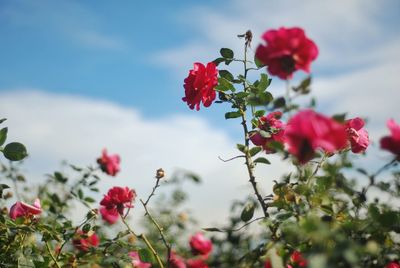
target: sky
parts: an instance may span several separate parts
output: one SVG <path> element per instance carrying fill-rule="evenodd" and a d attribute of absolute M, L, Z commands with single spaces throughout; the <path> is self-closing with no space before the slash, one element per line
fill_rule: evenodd
<path fill-rule="evenodd" d="M 183 80 L 196 61 L 207 62 L 217 58 L 220 47 L 230 47 L 239 55 L 244 42 L 235 36 L 251 29 L 254 35 L 252 51 L 256 48 L 264 31 L 282 26 L 298 26 L 304 28 L 307 35 L 319 46 L 320 55 L 312 67 L 313 82 L 312 93 L 318 100 L 318 110 L 327 114 L 348 112 L 349 117 L 361 116 L 368 119 L 367 129 L 373 142 L 368 157 L 360 157 L 360 163 L 384 162 L 388 160 L 388 155 L 377 150 L 378 139 L 389 131 L 384 127 L 388 117 L 400 121 L 398 105 L 400 85 L 398 74 L 400 70 L 400 2 L 395 0 L 375 1 L 371 0 L 339 1 L 268 1 L 264 0 L 200 1 L 121 1 L 117 4 L 106 1 L 33 1 L 6 0 L 0 2 L 0 33 L 3 37 L 0 46 L 0 116 L 8 118 L 9 137 L 27 144 L 30 156 L 25 162 L 25 168 L 32 181 L 37 181 L 60 166 L 61 161 L 92 164 L 104 148 L 122 156 L 121 174 L 116 178 L 104 179 L 103 191 L 114 185 L 135 187 L 139 196 L 144 197 L 150 192 L 155 170 L 161 166 L 170 174 L 177 168 L 184 168 L 198 173 L 204 180 L 200 187 L 186 186 L 191 195 L 189 206 L 204 225 L 223 222 L 229 211 L 229 200 L 251 194 L 243 164 L 239 162 L 222 163 L 217 157 L 229 158 L 235 155 L 235 143 L 240 142 L 242 132 L 238 121 L 225 121 L 223 115 L 228 106 L 216 105 L 192 112 L 183 101 Z M 269 193 L 273 179 L 277 179 L 287 167 L 276 157 L 270 157 L 273 165 L 259 169 L 257 174 L 264 193 Z M 270 89 L 276 95 L 282 94 L 284 84 L 275 78 Z M 306 74 L 297 73 L 294 80 L 302 79 Z M 239 66 L 232 65 L 232 71 L 240 71 Z"/>

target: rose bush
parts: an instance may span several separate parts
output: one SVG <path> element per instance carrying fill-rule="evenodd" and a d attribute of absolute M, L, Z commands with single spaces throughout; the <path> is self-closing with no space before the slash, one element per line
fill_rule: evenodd
<path fill-rule="evenodd" d="M 9 162 L 1 162 L 0 205 L 0 267 L 137 267 L 141 268 L 154 267 L 198 268 L 203 267 L 257 267 L 274 268 L 399 267 L 400 251 L 400 214 L 398 204 L 400 197 L 400 126 L 392 119 L 386 122 L 391 134 L 380 139 L 381 149 L 389 152 L 387 162 L 381 166 L 360 166 L 371 144 L 364 120 L 359 117 L 348 119 L 344 114 L 326 115 L 317 110 L 315 102 L 296 102 L 299 97 L 307 98 L 311 93 L 311 77 L 306 77 L 295 86 L 291 80 L 297 70 L 311 72 L 310 65 L 318 55 L 318 48 L 301 28 L 283 28 L 267 30 L 262 37 L 265 43 L 258 46 L 254 60 L 250 60 L 248 49 L 253 39 L 250 31 L 238 36 L 244 39 L 244 58 L 236 57 L 233 50 L 224 47 L 220 51 L 220 57 L 206 64 L 196 63 L 184 82 L 184 100 L 191 110 L 218 104 L 228 107 L 224 118 L 237 120 L 243 134 L 242 142 L 236 145 L 237 154 L 224 162 L 243 160 L 247 175 L 243 181 L 249 184 L 250 192 L 231 203 L 231 216 L 217 226 L 201 228 L 184 205 L 189 195 L 184 191 L 184 181 L 201 182 L 195 173 L 180 170 L 170 175 L 161 168 L 156 171 L 153 188 L 149 190 L 147 197 L 136 200 L 136 191 L 129 187 L 113 186 L 98 202 L 99 186 L 104 175 L 116 177 L 120 169 L 120 157 L 116 154 L 110 156 L 105 148 L 93 166 L 82 167 L 70 164 L 61 172 L 57 171 L 47 176 L 46 181 L 35 188 L 28 182 L 16 163 L 28 156 L 25 146 L 18 142 L 6 143 L 8 128 L 0 128 L 0 151 Z M 255 170 L 260 165 L 270 165 L 271 153 L 288 165 L 279 179 Z M 286 80 L 287 89 L 274 97 L 268 89 L 273 80 L 263 71 L 265 66 L 271 75 Z M 130 221 L 132 210 L 142 210 L 141 229 Z M 243 71 L 235 76 L 227 69 L 232 63 L 243 67 Z M 272 189 L 260 189 L 259 180 L 270 180 L 274 184 Z M 158 187 L 167 187 L 169 194 L 157 195 Z M 71 215 L 81 218 L 78 222 L 72 220 Z M 118 177 L 112 180 L 118 186 Z"/>

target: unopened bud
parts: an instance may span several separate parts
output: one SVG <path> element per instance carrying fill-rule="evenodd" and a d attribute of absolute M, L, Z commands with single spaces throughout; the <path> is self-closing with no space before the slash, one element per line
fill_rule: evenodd
<path fill-rule="evenodd" d="M 134 244 L 136 241 L 137 240 L 135 236 L 134 235 L 130 235 L 129 237 L 128 235 L 128 241 L 130 244 Z"/>
<path fill-rule="evenodd" d="M 158 168 L 160 169 L 157 169 L 156 174 L 156 178 L 159 179 L 163 178 L 165 175 L 165 173 L 163 169 L 162 168 Z"/>
<path fill-rule="evenodd" d="M 6 207 L 4 207 L 1 209 L 1 213 L 6 215 L 7 213 L 8 215 L 8 208 Z"/>
<path fill-rule="evenodd" d="M 188 215 L 187 214 L 182 212 L 182 213 L 179 214 L 178 217 L 180 220 L 180 221 L 185 222 L 188 220 Z"/>
<path fill-rule="evenodd" d="M 12 197 L 13 197 L 13 193 L 12 192 L 8 192 L 4 195 L 4 199 L 8 199 Z"/>

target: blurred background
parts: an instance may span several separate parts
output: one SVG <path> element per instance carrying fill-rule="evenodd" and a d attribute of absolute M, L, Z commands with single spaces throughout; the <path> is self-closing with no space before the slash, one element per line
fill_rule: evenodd
<path fill-rule="evenodd" d="M 360 116 L 368 119 L 367 129 L 374 144 L 368 149 L 368 156 L 358 156 L 360 164 L 372 168 L 388 161 L 391 156 L 378 150 L 380 137 L 389 132 L 385 125 L 388 118 L 400 119 L 398 104 L 400 97 L 400 2 L 395 0 L 377 1 L 370 0 L 340 1 L 271 1 L 261 0 L 239 1 L 117 1 L 36 1 L 2 0 L 0 6 L 0 117 L 8 118 L 9 141 L 16 140 L 24 142 L 30 154 L 23 167 L 31 183 L 44 181 L 44 175 L 60 168 L 63 160 L 80 165 L 93 164 L 103 148 L 121 155 L 121 171 L 118 177 L 104 178 L 98 200 L 112 185 L 127 186 L 137 189 L 138 196 L 144 198 L 150 193 L 156 169 L 162 167 L 169 175 L 179 168 L 193 171 L 203 179 L 201 186 L 185 185 L 190 194 L 189 205 L 202 226 L 223 222 L 229 213 L 229 201 L 252 194 L 244 166 L 239 161 L 224 163 L 217 157 L 228 158 L 236 155 L 235 144 L 241 141 L 242 132 L 238 120 L 224 120 L 224 113 L 230 107 L 215 104 L 198 112 L 190 110 L 182 100 L 184 79 L 195 62 L 208 62 L 218 57 L 220 47 L 231 47 L 237 55 L 242 55 L 243 40 L 236 37 L 250 29 L 254 35 L 251 54 L 256 49 L 263 31 L 282 26 L 301 26 L 319 47 L 320 55 L 312 67 L 313 83 L 311 95 L 317 98 L 317 110 L 329 114 L 348 112 L 348 117 Z M 271 192 L 272 181 L 289 171 L 278 157 L 269 157 L 273 165 L 257 169 L 258 180 L 265 194 Z M 275 78 L 270 89 L 275 95 L 284 94 L 284 84 Z M 305 78 L 305 73 L 296 73 L 295 81 Z M 231 64 L 231 70 L 240 72 L 240 66 Z"/>

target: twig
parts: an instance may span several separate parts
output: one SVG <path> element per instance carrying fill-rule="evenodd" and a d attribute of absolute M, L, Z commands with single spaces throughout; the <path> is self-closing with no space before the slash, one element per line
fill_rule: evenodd
<path fill-rule="evenodd" d="M 57 260 L 52 253 L 47 240 L 46 242 L 45 240 L 45 244 L 48 252 L 49 252 L 50 256 L 54 262 L 57 267 L 57 268 L 61 268 L 62 267 L 58 264 Z"/>
<path fill-rule="evenodd" d="M 145 208 L 149 202 L 151 198 L 151 197 L 155 195 L 155 190 L 160 186 L 159 183 L 161 179 L 162 178 L 157 178 L 156 183 L 152 190 L 151 194 L 148 196 L 147 200 L 143 203 L 142 200 L 140 200 L 143 204 L 144 206 Z"/>

